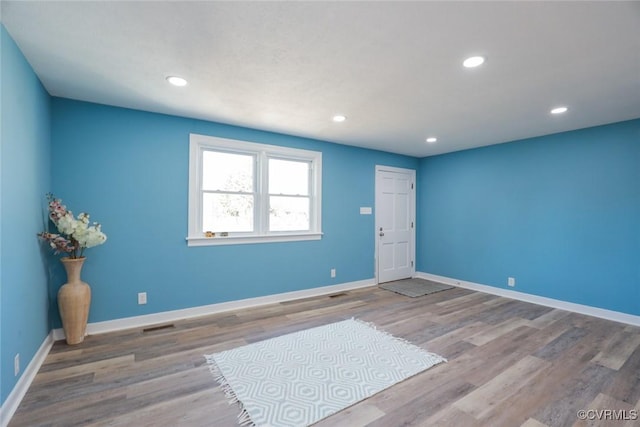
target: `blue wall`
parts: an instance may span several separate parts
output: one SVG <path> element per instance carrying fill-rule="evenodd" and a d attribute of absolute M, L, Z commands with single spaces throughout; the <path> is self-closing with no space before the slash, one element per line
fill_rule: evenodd
<path fill-rule="evenodd" d="M 45 194 L 50 188 L 50 98 L 31 68 L 4 27 L 0 24 L 0 37 L 1 41 L 0 58 L 2 70 L 0 78 L 1 98 L 1 117 L 0 240 L 0 345 L 1 349 L 0 372 L 0 400 L 3 404 L 19 378 L 13 375 L 13 357 L 19 352 L 21 360 L 21 375 L 51 329 L 48 318 L 47 283 L 48 276 L 36 235 L 44 228 L 43 207 Z"/>
<path fill-rule="evenodd" d="M 53 98 L 52 158 L 54 166 L 53 190 L 75 212 L 86 211 L 102 226 L 109 239 L 105 244 L 88 250 L 82 278 L 92 286 L 93 297 L 89 322 L 95 322 L 367 279 L 374 277 L 374 219 L 372 215 L 359 215 L 359 206 L 374 206 L 375 164 L 417 169 L 419 159 L 340 145 L 196 120 Z M 314 241 L 203 247 L 187 247 L 185 239 L 187 233 L 189 133 L 197 133 L 241 140 L 321 151 L 323 155 L 322 240 Z M 137 305 L 137 292 L 148 292 L 148 305 Z M 337 278 L 330 279 L 330 268 L 337 268 Z"/>
<path fill-rule="evenodd" d="M 507 288 L 507 276 L 515 277 L 518 291 L 640 316 L 640 120 L 630 121 L 421 159 L 419 174 L 417 265 L 419 271 L 502 288 Z"/>
<path fill-rule="evenodd" d="M 0 216 L 1 402 L 5 401 L 19 378 L 13 376 L 13 356 L 20 353 L 24 370 L 51 328 L 60 326 L 55 296 L 65 277 L 59 263 L 43 249 L 34 235 L 45 227 L 44 194 L 52 189 L 76 213 L 87 210 L 109 236 L 106 244 L 89 250 L 82 277 L 92 285 L 93 296 L 90 323 L 366 279 L 374 276 L 374 217 L 359 215 L 359 206 L 374 206 L 375 164 L 418 169 L 417 270 L 506 289 L 506 277 L 516 277 L 518 291 L 640 315 L 640 120 L 632 121 L 421 159 L 413 158 L 221 124 L 49 97 L 6 30 L 2 26 L 0 87 L 2 103 Z M 323 240 L 316 241 L 188 248 L 186 244 L 189 132 L 322 151 L 323 155 Z M 148 305 L 137 306 L 137 292 L 148 292 Z M 337 278 L 330 279 L 329 269 L 337 268 Z"/>

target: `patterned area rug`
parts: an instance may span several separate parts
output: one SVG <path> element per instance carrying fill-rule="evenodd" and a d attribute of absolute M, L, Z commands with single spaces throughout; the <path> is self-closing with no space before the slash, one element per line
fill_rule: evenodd
<path fill-rule="evenodd" d="M 409 278 L 411 279 L 406 279 L 380 284 L 380 288 L 414 298 L 429 294 L 430 294 L 453 288 L 453 286 L 418 278 Z"/>
<path fill-rule="evenodd" d="M 418 373 L 446 360 L 440 356 L 426 351 L 414 345 L 378 330 L 373 325 L 353 319 L 343 321 L 290 334 L 226 351 L 205 356 L 212 372 L 229 398 L 241 406 L 240 425 L 273 426 L 308 426 Z"/>

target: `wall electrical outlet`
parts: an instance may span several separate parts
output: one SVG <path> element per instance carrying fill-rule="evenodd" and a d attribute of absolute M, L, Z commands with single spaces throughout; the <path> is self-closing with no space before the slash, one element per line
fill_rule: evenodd
<path fill-rule="evenodd" d="M 334 267 L 332 270 L 331 268 L 330 275 L 331 273 L 331 278 L 335 278 L 336 276 L 336 270 Z"/>
<path fill-rule="evenodd" d="M 20 372 L 20 355 L 19 353 L 15 355 L 14 360 L 14 376 L 17 376 Z"/>
<path fill-rule="evenodd" d="M 145 292 L 140 292 L 142 293 L 138 293 L 138 303 L 139 305 L 143 305 L 147 303 L 147 293 Z"/>
<path fill-rule="evenodd" d="M 508 286 L 513 287 L 515 287 L 515 278 L 511 277 L 508 277 Z"/>

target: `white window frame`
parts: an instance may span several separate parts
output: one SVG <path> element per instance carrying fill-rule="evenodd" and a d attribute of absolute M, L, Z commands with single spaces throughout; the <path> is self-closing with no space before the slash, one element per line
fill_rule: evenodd
<path fill-rule="evenodd" d="M 321 217 L 322 152 L 319 152 L 236 140 L 196 134 L 190 134 L 189 177 L 188 214 L 188 234 L 186 239 L 188 246 L 202 246 L 310 240 L 318 240 L 322 238 Z M 251 155 L 256 159 L 254 182 L 256 197 L 254 207 L 254 231 L 246 233 L 229 233 L 226 237 L 219 234 L 225 230 L 216 230 L 216 237 L 206 237 L 200 228 L 202 223 L 202 159 L 204 151 L 215 151 Z M 272 232 L 268 230 L 269 213 L 268 208 L 269 199 L 268 188 L 268 161 L 271 158 L 310 162 L 310 226 L 308 231 L 294 231 Z"/>

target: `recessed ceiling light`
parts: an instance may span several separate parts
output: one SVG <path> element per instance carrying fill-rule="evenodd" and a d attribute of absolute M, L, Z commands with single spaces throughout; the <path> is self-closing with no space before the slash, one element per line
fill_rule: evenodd
<path fill-rule="evenodd" d="M 471 68 L 476 67 L 481 65 L 485 62 L 485 58 L 481 56 L 474 56 L 468 58 L 464 60 L 463 65 L 464 67 Z"/>
<path fill-rule="evenodd" d="M 187 85 L 187 81 L 183 78 L 176 76 L 169 76 L 165 79 L 172 85 L 181 87 Z"/>
<path fill-rule="evenodd" d="M 435 137 L 428 137 L 426 140 L 427 143 L 435 143 L 437 140 L 437 138 Z"/>
<path fill-rule="evenodd" d="M 335 122 L 344 122 L 346 120 L 346 116 L 342 115 L 336 115 L 331 119 Z"/>
<path fill-rule="evenodd" d="M 568 109 L 567 107 L 561 106 L 563 107 L 558 107 L 554 108 L 551 110 L 550 111 L 551 114 L 560 114 L 564 113 L 569 110 Z"/>

